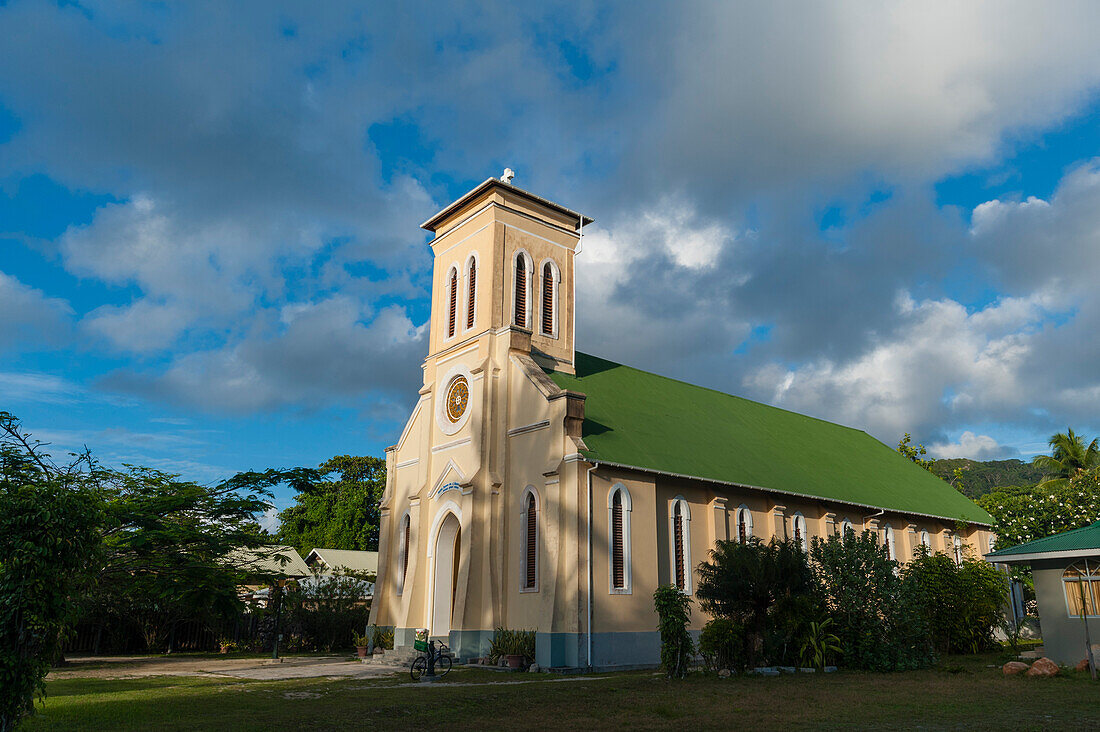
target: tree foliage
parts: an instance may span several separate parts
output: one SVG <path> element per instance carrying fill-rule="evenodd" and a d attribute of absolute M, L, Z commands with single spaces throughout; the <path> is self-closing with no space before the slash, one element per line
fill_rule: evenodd
<path fill-rule="evenodd" d="M 978 499 L 977 503 L 994 517 L 993 531 L 997 534 L 996 548 L 1008 547 L 1088 525 L 1100 518 L 1100 476 L 1094 471 L 1078 473 L 1065 482 L 1049 482 L 1041 486 L 1000 488 Z"/>
<path fill-rule="evenodd" d="M 1096 438 L 1086 445 L 1084 439 L 1069 427 L 1066 433 L 1056 433 L 1049 439 L 1048 443 L 1052 450 L 1052 454 L 1048 456 L 1042 455 L 1033 458 L 1033 464 L 1044 471 L 1044 477 L 1039 483 L 1039 487 L 1051 489 L 1064 488 L 1071 479 L 1085 473 L 1094 472 L 1100 465 L 1100 444 Z"/>
<path fill-rule="evenodd" d="M 943 653 L 974 653 L 994 647 L 993 633 L 1001 621 L 1008 590 L 1007 577 L 990 564 L 974 557 L 966 557 L 960 565 L 943 552 L 931 553 L 923 549 L 914 559 L 905 566 L 902 572 L 903 581 L 911 587 L 936 649 Z"/>
<path fill-rule="evenodd" d="M 104 511 L 102 560 L 84 591 L 80 609 L 84 620 L 120 625 L 136 625 L 149 651 L 171 646 L 173 629 L 184 620 L 210 621 L 230 616 L 241 607 L 236 589 L 268 559 L 278 556 L 270 538 L 262 533 L 255 516 L 269 508 L 272 488 L 282 482 L 298 485 L 315 480 L 315 471 L 304 469 L 240 473 L 212 487 L 182 480 L 177 476 L 148 468 L 129 466 L 122 470 L 103 470 L 99 476 L 99 495 Z"/>
<path fill-rule="evenodd" d="M 923 444 L 913 445 L 910 433 L 905 433 L 903 437 L 899 442 L 896 451 L 916 464 L 932 472 L 934 461 L 922 458 L 928 452 Z"/>
<path fill-rule="evenodd" d="M 802 596 L 812 595 L 812 579 L 801 548 L 796 541 L 771 539 L 767 544 L 753 536 L 748 542 L 719 541 L 708 560 L 698 566 L 700 580 L 696 593 L 702 609 L 714 617 L 727 618 L 743 625 L 746 642 L 745 654 L 749 665 L 754 665 L 765 656 L 765 640 L 769 638 L 769 612 L 780 611 L 771 626 L 776 629 L 789 627 L 792 623 L 788 617 Z M 783 645 L 782 641 L 768 645 Z"/>
<path fill-rule="evenodd" d="M 0 411 L 0 732 L 14 729 L 25 715 L 33 712 L 34 698 L 45 694 L 44 678 L 56 656 L 75 587 L 95 556 L 100 544 L 96 529 L 101 515 L 93 489 L 95 466 L 88 456 L 77 456 L 69 465 L 58 467 L 22 429 L 16 417 Z"/>
<path fill-rule="evenodd" d="M 669 678 L 681 678 L 686 674 L 690 660 L 694 652 L 694 645 L 687 628 L 690 617 L 691 599 L 674 585 L 661 585 L 654 593 L 655 610 L 659 619 L 658 627 L 661 640 L 661 664 Z"/>
<path fill-rule="evenodd" d="M 830 630 L 838 637 L 844 664 L 854 668 L 884 671 L 920 668 L 931 664 L 934 660 L 927 624 L 921 615 L 917 599 L 911 588 L 897 574 L 897 563 L 887 557 L 886 551 L 872 532 L 845 531 L 843 536 L 835 534 L 825 539 L 815 537 L 811 543 L 810 560 L 815 582 L 824 598 L 828 614 L 834 622 Z"/>
<path fill-rule="evenodd" d="M 385 460 L 376 457 L 343 455 L 334 457 L 321 465 L 315 481 L 296 484 L 295 504 L 280 512 L 279 540 L 294 546 L 304 555 L 316 547 L 353 550 L 377 551 L 380 515 L 378 505 L 385 487 L 386 473 Z M 322 479 L 333 474 L 337 476 L 335 480 Z"/>
<path fill-rule="evenodd" d="M 1042 479 L 1043 471 L 1030 463 L 1016 459 L 979 461 L 963 458 L 950 458 L 934 460 L 931 470 L 942 479 L 949 482 L 971 499 L 976 499 L 1000 487 L 1007 486 L 1032 486 Z"/>

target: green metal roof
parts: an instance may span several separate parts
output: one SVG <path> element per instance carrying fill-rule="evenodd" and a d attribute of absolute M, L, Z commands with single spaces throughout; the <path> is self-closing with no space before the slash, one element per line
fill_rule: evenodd
<path fill-rule="evenodd" d="M 1096 550 L 1100 549 L 1100 520 L 1091 525 L 1038 539 L 994 552 L 985 556 L 991 559 L 1001 557 L 1009 558 L 1020 555 L 1029 555 L 1058 552 L 1068 552 Z"/>
<path fill-rule="evenodd" d="M 589 460 L 872 507 L 989 525 L 991 516 L 945 482 L 861 431 L 647 372 L 577 352 L 575 376 L 554 371 L 549 374 L 558 387 L 587 394 L 582 435 L 588 449 L 582 453 Z"/>

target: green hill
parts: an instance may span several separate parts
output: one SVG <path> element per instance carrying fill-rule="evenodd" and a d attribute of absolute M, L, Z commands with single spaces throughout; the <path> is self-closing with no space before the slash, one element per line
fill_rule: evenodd
<path fill-rule="evenodd" d="M 973 499 L 985 494 L 997 487 L 1006 486 L 1030 486 L 1036 484 L 1043 476 L 1042 470 L 1018 459 L 979 461 L 963 458 L 933 460 L 932 472 L 949 482 L 955 483 L 955 468 L 962 468 L 962 493 Z"/>

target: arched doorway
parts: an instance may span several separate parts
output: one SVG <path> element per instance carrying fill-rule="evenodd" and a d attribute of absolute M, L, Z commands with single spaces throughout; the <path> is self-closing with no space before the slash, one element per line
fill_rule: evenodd
<path fill-rule="evenodd" d="M 453 513 L 448 513 L 440 525 L 436 535 L 433 551 L 433 578 L 431 628 L 430 632 L 433 637 L 448 636 L 451 626 L 459 561 L 460 522 Z"/>

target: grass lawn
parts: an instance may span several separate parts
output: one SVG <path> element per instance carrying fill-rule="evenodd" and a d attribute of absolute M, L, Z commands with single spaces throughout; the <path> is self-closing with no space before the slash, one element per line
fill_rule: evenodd
<path fill-rule="evenodd" d="M 335 680 L 311 679 L 260 681 L 202 677 L 154 677 L 138 679 L 67 679 L 49 682 L 47 702 L 26 725 L 25 730 L 238 730 L 367 728 L 372 729 L 411 729 L 430 724 L 458 729 L 481 728 L 645 729 L 662 728 L 864 728 L 1071 729 L 1100 728 L 1100 685 L 1075 672 L 1049 679 L 1001 676 L 998 656 L 950 657 L 933 670 L 893 674 L 849 673 L 722 680 L 699 675 L 672 682 L 650 672 L 607 674 L 586 677 L 500 673 L 473 669 L 456 669 L 442 682 L 429 686 L 405 686 L 407 675 L 374 680 Z"/>

